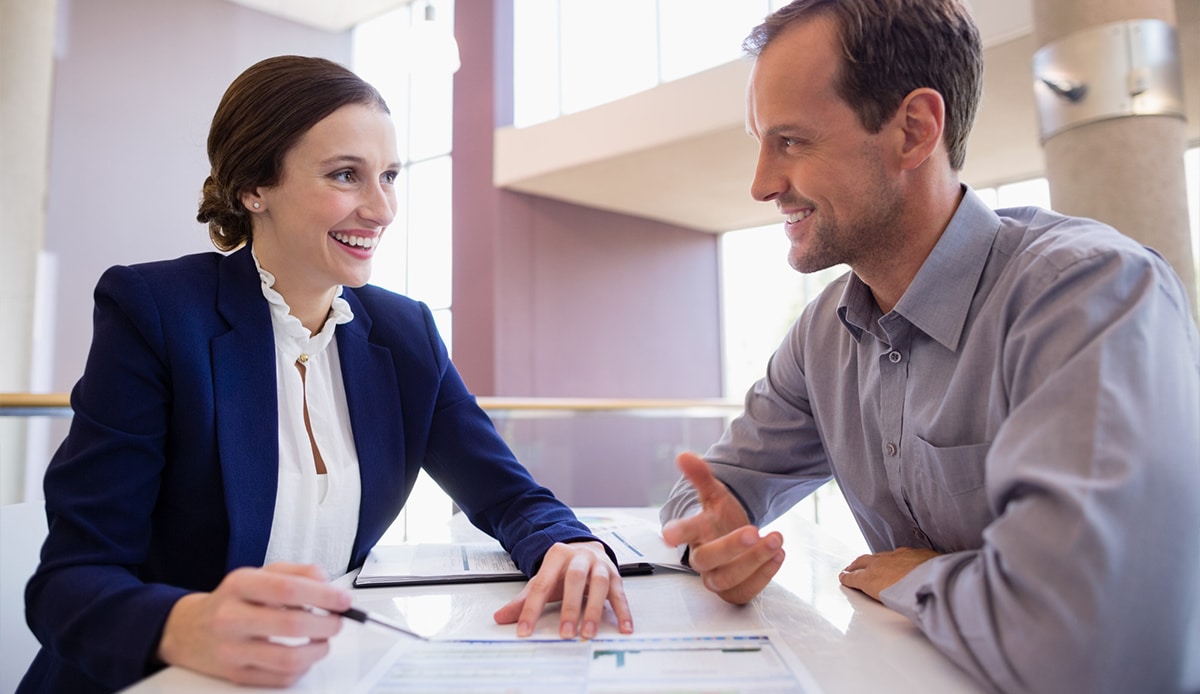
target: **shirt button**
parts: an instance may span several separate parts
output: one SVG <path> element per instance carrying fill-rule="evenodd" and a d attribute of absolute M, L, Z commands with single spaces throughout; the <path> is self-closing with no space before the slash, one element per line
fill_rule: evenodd
<path fill-rule="evenodd" d="M 898 363 L 902 360 L 902 356 L 899 351 L 893 350 L 888 355 L 890 362 L 894 364 Z"/>
<path fill-rule="evenodd" d="M 897 452 L 897 448 L 895 444 L 891 443 L 886 443 L 885 449 L 887 456 L 891 457 L 895 456 Z"/>

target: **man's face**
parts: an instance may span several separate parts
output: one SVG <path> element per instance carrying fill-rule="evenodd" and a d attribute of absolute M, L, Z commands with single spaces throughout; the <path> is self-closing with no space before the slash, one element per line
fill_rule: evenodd
<path fill-rule="evenodd" d="M 813 272 L 841 263 L 854 266 L 884 259 L 900 241 L 891 228 L 903 203 L 888 157 L 894 134 L 887 126 L 877 135 L 865 130 L 853 110 L 836 94 L 835 81 L 841 59 L 834 20 L 825 16 L 818 16 L 787 28 L 758 56 L 747 89 L 747 130 L 759 143 L 759 157 L 750 193 L 759 201 L 774 201 L 785 218 L 785 231 L 791 243 L 788 262 L 799 272 Z"/>

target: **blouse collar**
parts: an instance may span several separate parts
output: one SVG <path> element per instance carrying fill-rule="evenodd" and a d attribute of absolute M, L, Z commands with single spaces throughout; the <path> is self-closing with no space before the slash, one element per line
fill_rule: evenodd
<path fill-rule="evenodd" d="M 272 288 L 276 280 L 272 274 L 261 266 L 252 247 L 251 251 L 261 282 L 262 292 L 269 304 L 277 349 L 291 360 L 310 357 L 323 351 L 332 339 L 337 325 L 349 322 L 354 317 L 349 305 L 342 297 L 343 288 L 340 284 L 336 289 L 328 316 L 320 332 L 314 335 L 290 312 L 290 308 L 281 294 Z"/>

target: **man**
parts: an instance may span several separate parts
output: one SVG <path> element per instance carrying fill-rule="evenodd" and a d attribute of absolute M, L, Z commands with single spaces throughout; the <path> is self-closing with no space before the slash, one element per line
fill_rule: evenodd
<path fill-rule="evenodd" d="M 1163 259 L 1102 224 L 1033 208 L 991 211 L 957 178 L 981 88 L 981 45 L 974 23 L 959 0 L 795 0 L 753 31 L 744 46 L 756 59 L 747 90 L 747 128 L 760 145 L 752 196 L 775 203 L 784 216 L 791 266 L 807 273 L 845 262 L 851 269 L 806 308 L 746 398 L 745 411 L 704 457 L 680 456 L 681 479 L 662 510 L 666 540 L 689 547 L 689 560 L 708 588 L 733 604 L 747 603 L 770 582 L 784 558 L 781 535 L 757 531 L 831 477 L 837 480 L 874 554 L 857 558 L 839 579 L 910 618 L 942 652 L 992 690 L 1057 692 L 1198 691 L 1200 605 L 1200 342 L 1182 285 Z"/>

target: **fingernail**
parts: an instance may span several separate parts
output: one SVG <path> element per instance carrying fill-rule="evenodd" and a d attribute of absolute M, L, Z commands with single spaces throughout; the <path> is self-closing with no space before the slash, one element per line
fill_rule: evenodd
<path fill-rule="evenodd" d="M 518 636 L 524 637 L 525 636 L 529 636 L 532 632 L 532 628 L 529 622 L 520 622 L 518 625 L 517 632 Z"/>
<path fill-rule="evenodd" d="M 589 621 L 584 623 L 581 635 L 584 639 L 591 639 L 596 635 L 597 627 L 594 622 Z"/>
<path fill-rule="evenodd" d="M 772 535 L 768 537 L 768 547 L 773 550 L 778 550 L 782 545 L 782 538 L 776 535 Z"/>
<path fill-rule="evenodd" d="M 560 625 L 560 637 L 566 639 L 574 638 L 575 634 L 575 623 L 567 622 Z"/>
<path fill-rule="evenodd" d="M 620 629 L 622 633 L 633 633 L 633 625 L 630 620 L 626 620 L 621 622 Z"/>

